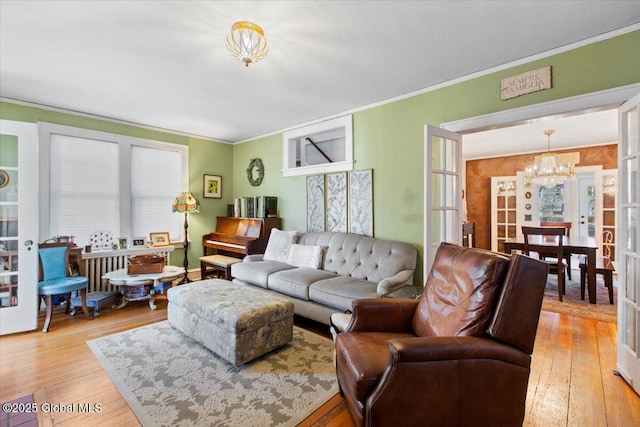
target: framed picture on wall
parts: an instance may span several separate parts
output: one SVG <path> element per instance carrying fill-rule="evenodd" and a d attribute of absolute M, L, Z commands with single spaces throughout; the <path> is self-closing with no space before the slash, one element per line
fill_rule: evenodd
<path fill-rule="evenodd" d="M 203 179 L 203 198 L 221 198 L 221 176 L 204 174 Z"/>
<path fill-rule="evenodd" d="M 349 185 L 348 201 L 349 211 L 349 232 L 373 237 L 374 233 L 373 226 L 373 170 L 369 170 L 353 171 L 349 171 Z"/>
<path fill-rule="evenodd" d="M 347 172 L 334 173 L 326 174 L 326 230 L 333 232 L 347 232 Z"/>
<path fill-rule="evenodd" d="M 306 176 L 307 208 L 307 232 L 320 232 L 325 231 L 326 222 L 325 213 L 325 186 L 324 175 Z"/>

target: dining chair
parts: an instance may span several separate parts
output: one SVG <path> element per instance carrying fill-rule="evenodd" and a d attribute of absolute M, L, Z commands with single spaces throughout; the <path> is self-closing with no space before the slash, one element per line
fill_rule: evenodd
<path fill-rule="evenodd" d="M 55 295 L 66 295 L 66 309 L 65 314 L 69 314 L 71 302 L 71 293 L 76 291 L 80 294 L 82 307 L 85 314 L 88 320 L 93 319 L 86 304 L 86 296 L 88 285 L 88 278 L 81 276 L 71 275 L 69 265 L 69 244 L 65 243 L 48 243 L 39 245 L 40 273 L 40 278 L 38 284 L 39 303 L 43 297 L 46 299 L 47 310 L 45 322 L 42 331 L 44 333 L 48 332 L 53 312 L 54 298 Z"/>
<path fill-rule="evenodd" d="M 565 236 L 570 236 L 571 228 L 573 223 L 569 221 L 563 222 L 565 221 L 540 221 L 540 227 L 565 227 Z M 567 254 L 563 257 L 567 265 L 567 278 L 571 281 L 571 254 Z"/>
<path fill-rule="evenodd" d="M 567 266 L 563 261 L 564 257 L 563 252 L 563 241 L 562 237 L 565 236 L 565 227 L 534 227 L 522 226 L 522 232 L 524 236 L 524 254 L 529 256 L 533 253 L 537 254 L 539 259 L 548 264 L 549 268 L 549 274 L 556 274 L 557 276 L 559 301 L 563 302 L 563 296 L 565 292 L 565 270 Z M 531 238 L 538 235 L 539 239 L 535 238 Z"/>

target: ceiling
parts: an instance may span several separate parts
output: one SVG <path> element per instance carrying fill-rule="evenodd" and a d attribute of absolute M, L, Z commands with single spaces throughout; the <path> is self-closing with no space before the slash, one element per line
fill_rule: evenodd
<path fill-rule="evenodd" d="M 0 1 L 0 97 L 104 117 L 223 141 L 236 142 L 273 133 L 358 109 L 571 44 L 640 22 L 640 2 L 634 1 L 312 1 Z M 264 60 L 245 68 L 226 49 L 225 39 L 234 21 L 248 20 L 262 25 L 271 50 Z M 546 144 L 542 131 L 528 128 L 527 135 Z"/>
<path fill-rule="evenodd" d="M 568 115 L 540 118 L 527 123 L 463 135 L 463 157 L 468 160 L 548 151 L 547 135 L 543 134 L 545 130 L 555 130 L 550 139 L 550 150 L 567 149 L 587 146 L 617 143 L 618 137 L 618 110 L 614 108 L 602 111 L 579 113 L 572 115 Z"/>

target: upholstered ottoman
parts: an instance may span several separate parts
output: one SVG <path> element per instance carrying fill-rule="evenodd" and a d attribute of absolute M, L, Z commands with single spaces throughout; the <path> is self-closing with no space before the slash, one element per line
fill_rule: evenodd
<path fill-rule="evenodd" d="M 168 319 L 171 325 L 211 350 L 218 355 L 236 366 L 241 365 L 288 343 L 293 340 L 293 321 L 294 307 L 293 303 L 261 290 L 219 279 L 194 282 L 172 288 L 167 291 L 168 307 Z"/>

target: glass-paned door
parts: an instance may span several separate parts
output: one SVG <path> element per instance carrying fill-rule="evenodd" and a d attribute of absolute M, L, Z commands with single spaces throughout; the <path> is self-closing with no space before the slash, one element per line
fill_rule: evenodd
<path fill-rule="evenodd" d="M 541 222 L 561 222 L 565 221 L 566 213 L 569 209 L 568 196 L 566 193 L 569 188 L 565 181 L 550 188 L 542 186 L 535 186 L 538 193 L 538 208 L 539 206 L 538 219 Z"/>
<path fill-rule="evenodd" d="M 495 252 L 504 252 L 503 242 L 508 239 L 515 238 L 518 233 L 517 226 L 517 176 L 497 176 L 491 178 L 491 250 Z"/>
<path fill-rule="evenodd" d="M 462 236 L 461 207 L 462 203 L 461 184 L 461 151 L 462 135 L 439 128 L 427 125 L 425 129 L 425 185 L 424 246 L 424 271 L 425 279 L 430 271 L 437 248 L 442 241 L 462 244 Z"/>
<path fill-rule="evenodd" d="M 37 274 L 38 270 L 37 251 L 37 214 L 38 210 L 37 199 L 38 159 L 37 154 L 37 129 L 35 124 L 0 120 L 0 334 L 5 334 L 36 329 L 37 323 Z"/>
<path fill-rule="evenodd" d="M 577 181 L 578 193 L 578 213 L 579 219 L 577 229 L 577 233 L 571 233 L 574 235 L 584 237 L 596 237 L 596 193 L 594 179 L 591 175 L 591 177 L 578 177 Z"/>
<path fill-rule="evenodd" d="M 618 161 L 619 178 L 618 203 L 618 217 L 617 264 L 619 273 L 618 278 L 618 345 L 617 370 L 636 392 L 640 393 L 640 246 L 640 197 L 638 193 L 640 189 L 640 122 L 640 93 L 621 106 L 619 110 L 619 130 Z"/>

